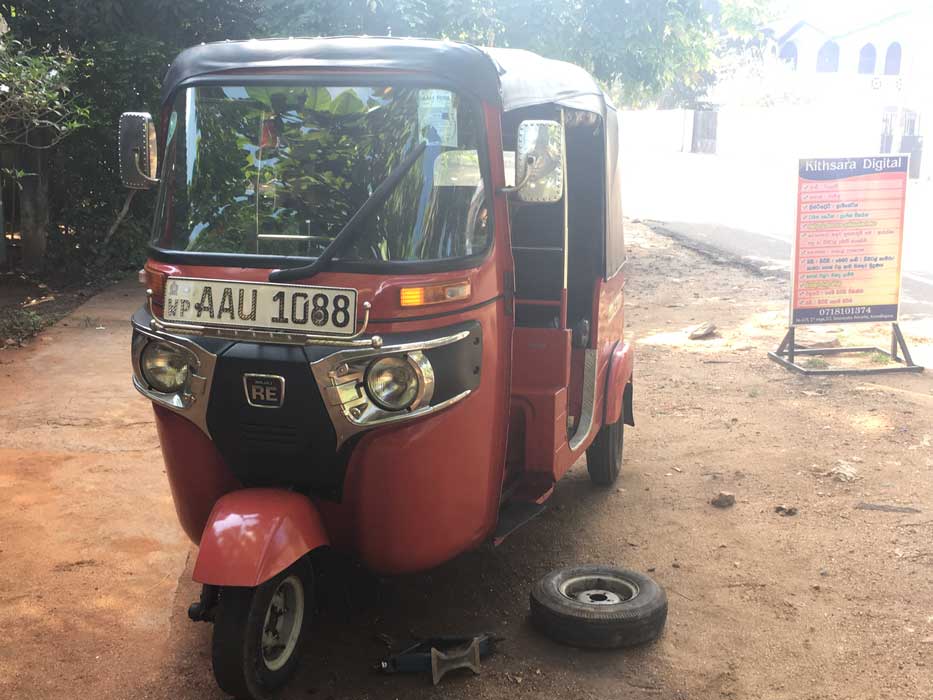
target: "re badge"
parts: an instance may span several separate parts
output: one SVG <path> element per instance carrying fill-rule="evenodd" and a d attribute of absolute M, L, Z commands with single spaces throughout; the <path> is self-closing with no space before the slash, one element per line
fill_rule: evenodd
<path fill-rule="evenodd" d="M 280 408 L 284 402 L 285 386 L 285 381 L 283 377 L 276 375 L 252 374 L 244 374 L 243 379 L 246 398 L 250 406 L 268 408 Z"/>

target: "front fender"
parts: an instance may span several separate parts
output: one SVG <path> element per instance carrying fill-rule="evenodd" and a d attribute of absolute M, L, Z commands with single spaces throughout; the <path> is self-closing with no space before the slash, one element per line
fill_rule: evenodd
<path fill-rule="evenodd" d="M 631 402 L 632 398 L 629 385 L 632 379 L 634 360 L 634 349 L 630 344 L 620 340 L 616 345 L 611 356 L 606 386 L 605 413 L 605 425 L 615 423 L 622 416 L 627 424 L 634 425 Z M 627 409 L 623 416 L 623 406 Z"/>
<path fill-rule="evenodd" d="M 317 508 L 308 497 L 282 489 L 268 488 L 251 488 L 231 492 L 223 496 L 215 503 L 201 537 L 199 550 L 193 573 L 194 580 L 200 583 L 213 585 L 255 587 L 275 576 L 310 551 L 330 543 Z"/>

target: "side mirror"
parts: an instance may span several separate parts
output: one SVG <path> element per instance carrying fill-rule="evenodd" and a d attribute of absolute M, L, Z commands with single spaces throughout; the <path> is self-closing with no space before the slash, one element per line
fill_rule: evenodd
<path fill-rule="evenodd" d="M 155 127 L 150 113 L 126 112 L 121 115 L 119 122 L 119 147 L 120 177 L 125 187 L 133 189 L 149 189 L 159 183 L 155 177 L 158 165 L 158 159 Z"/>
<path fill-rule="evenodd" d="M 544 120 L 527 120 L 520 123 L 518 130 L 517 149 L 515 161 L 517 185 L 509 190 L 514 191 L 519 200 L 524 202 L 549 203 L 560 201 L 563 195 L 564 177 L 564 141 L 563 127 L 559 122 Z"/>

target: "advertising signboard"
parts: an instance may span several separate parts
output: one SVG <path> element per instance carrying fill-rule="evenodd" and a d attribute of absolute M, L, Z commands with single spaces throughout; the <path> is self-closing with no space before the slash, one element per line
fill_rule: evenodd
<path fill-rule="evenodd" d="M 902 240 L 908 157 L 902 155 L 841 158 L 814 158 L 799 160 L 798 198 L 790 325 L 865 322 L 893 322 L 897 321 L 900 288 Z"/>

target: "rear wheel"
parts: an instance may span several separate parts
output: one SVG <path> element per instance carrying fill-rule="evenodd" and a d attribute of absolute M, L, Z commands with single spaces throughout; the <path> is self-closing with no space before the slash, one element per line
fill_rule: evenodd
<path fill-rule="evenodd" d="M 268 698 L 287 683 L 295 671 L 313 605 L 312 571 L 306 561 L 300 560 L 270 580 L 255 588 L 227 587 L 221 589 L 216 609 L 212 643 L 212 664 L 216 682 L 223 691 L 237 698 L 257 700 Z"/>
<path fill-rule="evenodd" d="M 624 424 L 622 416 L 615 423 L 604 425 L 600 430 L 593 442 L 586 450 L 587 469 L 591 480 L 596 485 L 607 487 L 612 485 L 616 480 L 621 470 L 623 459 L 623 442 Z"/>

